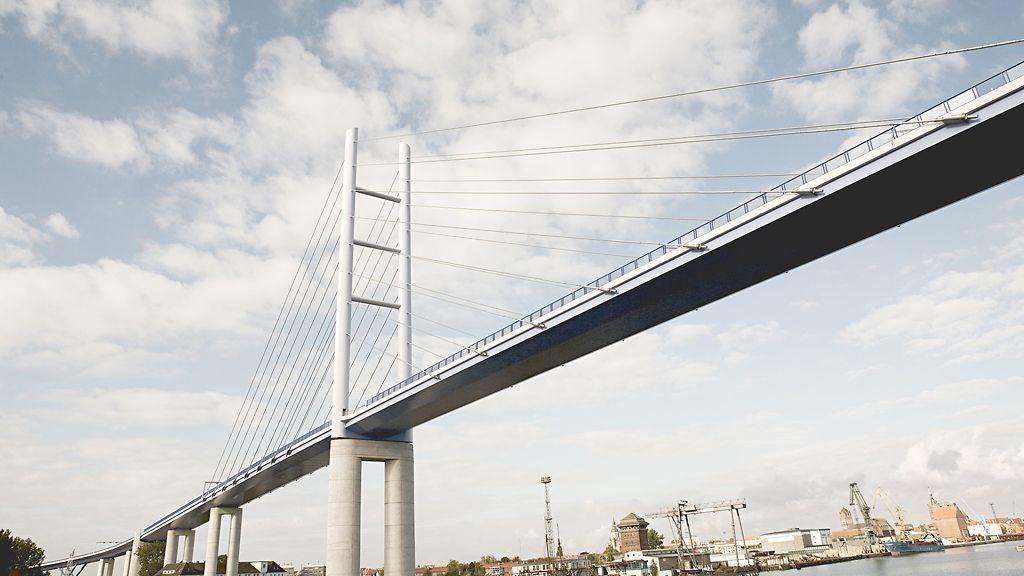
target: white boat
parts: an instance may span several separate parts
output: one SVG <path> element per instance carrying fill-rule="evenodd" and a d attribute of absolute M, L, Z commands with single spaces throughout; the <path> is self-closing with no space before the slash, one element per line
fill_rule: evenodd
<path fill-rule="evenodd" d="M 1015 549 L 1019 552 L 1024 552 L 1024 545 L 1017 545 Z"/>

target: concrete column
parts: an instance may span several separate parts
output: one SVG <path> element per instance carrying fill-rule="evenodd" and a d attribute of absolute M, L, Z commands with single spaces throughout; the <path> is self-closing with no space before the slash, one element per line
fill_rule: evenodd
<path fill-rule="evenodd" d="M 192 562 L 194 554 L 195 533 L 195 529 L 184 531 L 184 549 L 182 561 L 185 562 Z"/>
<path fill-rule="evenodd" d="M 329 477 L 326 576 L 359 576 L 360 564 L 361 467 L 362 460 L 355 449 L 358 440 L 336 438 L 331 440 L 329 468 Z"/>
<path fill-rule="evenodd" d="M 165 544 L 165 551 L 163 563 L 166 566 L 177 562 L 177 552 L 179 535 L 177 530 L 169 529 L 167 532 Z"/>
<path fill-rule="evenodd" d="M 411 444 L 395 443 L 408 448 L 401 457 L 385 461 L 385 483 L 384 498 L 385 510 L 384 557 L 384 574 L 394 576 L 415 576 L 415 547 L 413 450 Z"/>
<path fill-rule="evenodd" d="M 114 558 L 104 558 L 99 561 L 97 572 L 97 576 L 112 576 Z"/>
<path fill-rule="evenodd" d="M 133 542 L 132 548 L 129 559 L 127 576 L 139 576 L 139 561 L 138 552 L 141 545 L 141 530 L 136 532 Z"/>
<path fill-rule="evenodd" d="M 210 509 L 210 516 L 208 526 L 208 538 L 206 550 L 206 560 L 204 568 L 204 576 L 217 576 L 217 563 L 219 552 L 219 548 L 221 521 L 221 509 L 215 507 Z"/>
<path fill-rule="evenodd" d="M 241 535 L 242 508 L 234 508 L 231 512 L 231 525 L 230 529 L 227 556 L 227 563 L 225 576 L 238 576 L 239 554 Z"/>
<path fill-rule="evenodd" d="M 123 572 L 123 576 L 129 576 L 129 572 L 131 564 L 131 559 L 133 555 L 133 550 L 128 550 L 125 556 L 124 561 Z"/>
<path fill-rule="evenodd" d="M 385 462 L 385 574 L 392 576 L 415 576 L 413 449 L 410 442 L 334 438 L 330 448 L 326 576 L 359 576 L 361 484 L 361 467 L 363 461 Z"/>

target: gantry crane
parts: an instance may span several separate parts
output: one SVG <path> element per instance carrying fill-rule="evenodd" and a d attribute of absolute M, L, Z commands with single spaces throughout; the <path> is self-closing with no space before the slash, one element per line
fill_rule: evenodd
<path fill-rule="evenodd" d="M 690 569 L 696 568 L 695 547 L 689 519 L 691 515 L 722 512 L 729 511 L 733 530 L 733 540 L 736 563 L 736 570 L 751 574 L 759 574 L 756 562 L 751 562 L 746 547 L 746 541 L 739 510 L 746 509 L 746 503 L 744 499 L 737 500 L 699 504 L 690 503 L 685 500 L 679 500 L 674 508 L 664 511 L 648 513 L 647 517 L 664 517 L 670 519 L 678 543 L 676 551 L 679 570 L 682 570 L 683 562 L 683 534 L 684 526 L 689 541 Z M 748 562 L 747 566 L 742 566 L 739 553 L 742 546 L 744 559 Z M 737 520 L 739 524 L 739 537 L 736 532 Z"/>

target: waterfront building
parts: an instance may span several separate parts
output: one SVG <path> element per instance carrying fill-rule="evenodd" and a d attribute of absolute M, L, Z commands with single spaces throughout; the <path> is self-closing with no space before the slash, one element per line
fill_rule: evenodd
<path fill-rule="evenodd" d="M 511 576 L 595 576 L 595 571 L 593 559 L 590 555 L 567 555 L 557 558 L 542 558 L 511 564 Z"/>
<path fill-rule="evenodd" d="M 987 540 L 997 540 L 1002 538 L 1006 531 L 1003 524 L 1000 520 L 1008 520 L 1004 518 L 998 519 L 987 519 L 983 522 L 979 522 L 971 520 L 968 521 L 968 534 L 972 537 Z"/>
<path fill-rule="evenodd" d="M 630 513 L 617 524 L 617 529 L 620 545 L 620 552 L 641 551 L 649 548 L 648 535 L 648 522 L 634 513 Z"/>
<path fill-rule="evenodd" d="M 1004 528 L 1004 533 L 1012 535 L 1024 535 L 1024 519 L 1020 518 L 1006 518 L 1002 524 Z"/>
<path fill-rule="evenodd" d="M 485 576 L 513 576 L 513 572 L 512 569 L 515 563 L 511 562 L 498 562 L 494 563 L 483 563 L 482 566 L 485 571 Z"/>
<path fill-rule="evenodd" d="M 321 564 L 313 564 L 309 565 L 303 565 L 298 572 L 299 576 L 326 576 L 326 569 L 325 565 Z"/>
<path fill-rule="evenodd" d="M 832 549 L 832 534 L 830 528 L 810 529 L 793 528 L 788 530 L 767 533 L 760 536 L 761 550 L 765 552 L 784 553 L 817 553 Z"/>
<path fill-rule="evenodd" d="M 263 576 L 288 576 L 288 569 L 280 565 L 274 561 L 264 560 L 266 561 L 249 561 L 259 572 Z"/>
<path fill-rule="evenodd" d="M 418 566 L 415 571 L 417 576 L 444 576 L 447 572 L 447 565 L 425 565 L 423 566 Z"/>
<path fill-rule="evenodd" d="M 949 541 L 964 541 L 970 538 L 968 527 L 968 519 L 955 502 L 938 502 L 929 490 L 929 511 L 932 523 L 938 536 Z"/>
<path fill-rule="evenodd" d="M 680 557 L 676 550 L 666 549 L 634 551 L 627 552 L 622 558 L 597 566 L 595 572 L 595 576 L 669 576 L 680 573 Z M 682 569 L 688 571 L 698 570 L 702 568 L 708 568 L 712 566 L 710 554 L 705 550 L 699 552 L 687 550 L 682 550 Z"/>

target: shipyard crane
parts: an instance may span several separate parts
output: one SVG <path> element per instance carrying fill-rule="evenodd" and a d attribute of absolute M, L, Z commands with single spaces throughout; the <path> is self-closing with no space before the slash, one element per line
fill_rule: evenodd
<path fill-rule="evenodd" d="M 850 491 L 850 499 L 849 503 L 855 510 L 859 510 L 862 514 L 865 528 L 865 536 L 867 540 L 867 551 L 870 553 L 874 551 L 874 545 L 876 537 L 871 517 L 871 508 L 867 503 L 856 482 L 849 483 Z"/>
<path fill-rule="evenodd" d="M 873 504 L 880 499 L 885 507 L 894 518 L 896 527 L 899 532 L 904 533 L 908 531 L 908 527 L 906 523 L 903 508 L 894 502 L 887 492 L 880 487 L 878 487 L 875 492 Z"/>
<path fill-rule="evenodd" d="M 756 563 L 751 562 L 746 547 L 746 541 L 739 510 L 747 508 L 745 499 L 735 500 L 700 504 L 689 503 L 685 500 L 679 500 L 674 508 L 660 512 L 648 513 L 647 517 L 662 517 L 669 518 L 672 522 L 672 527 L 677 539 L 678 544 L 676 549 L 678 565 L 681 570 L 683 565 L 682 559 L 683 535 L 684 524 L 689 541 L 690 565 L 692 569 L 696 567 L 695 548 L 692 533 L 688 516 L 729 511 L 733 529 L 733 540 L 736 563 L 736 570 L 755 574 L 759 573 Z M 744 559 L 750 564 L 745 567 L 741 566 L 739 551 L 742 545 Z M 740 534 L 738 538 L 735 529 L 738 520 Z"/>

